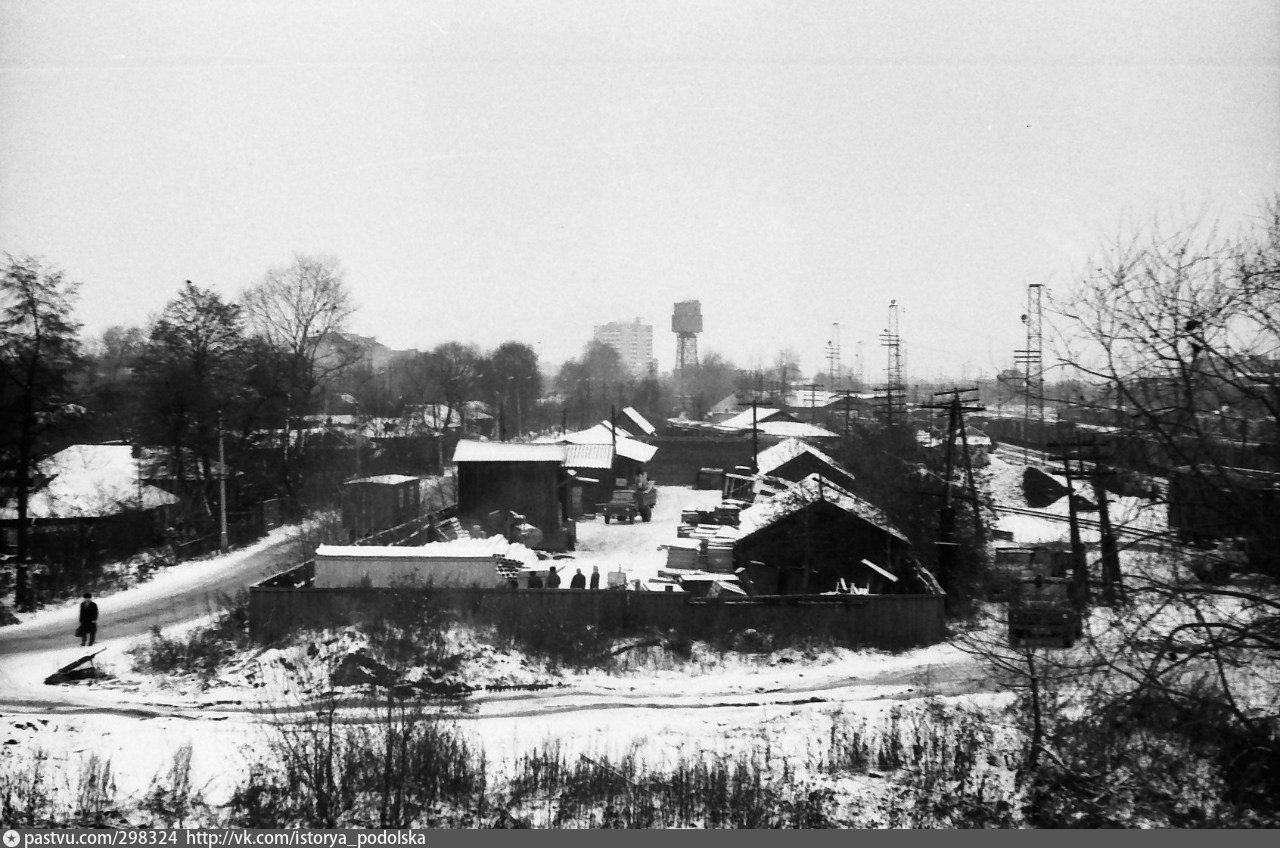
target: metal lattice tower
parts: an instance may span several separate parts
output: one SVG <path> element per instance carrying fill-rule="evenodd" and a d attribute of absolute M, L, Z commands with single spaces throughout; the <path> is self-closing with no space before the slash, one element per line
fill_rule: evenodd
<path fill-rule="evenodd" d="M 891 428 L 905 421 L 906 392 L 903 373 L 901 338 L 899 332 L 898 307 L 894 299 L 889 306 L 888 328 L 880 334 L 880 344 L 887 349 L 886 382 L 882 390 L 881 400 L 887 426 Z"/>
<path fill-rule="evenodd" d="M 833 323 L 833 338 L 827 343 L 826 350 L 828 364 L 827 381 L 828 391 L 834 392 L 840 389 L 840 356 L 839 323 Z"/>
<path fill-rule="evenodd" d="M 1029 284 L 1028 289 L 1028 302 L 1027 311 L 1021 318 L 1027 329 L 1026 348 L 1015 350 L 1015 361 L 1023 366 L 1025 378 L 1024 417 L 1024 439 L 1029 443 L 1033 440 L 1031 435 L 1032 407 L 1036 408 L 1037 435 L 1035 440 L 1044 448 L 1044 379 L 1042 313 L 1042 284 Z"/>

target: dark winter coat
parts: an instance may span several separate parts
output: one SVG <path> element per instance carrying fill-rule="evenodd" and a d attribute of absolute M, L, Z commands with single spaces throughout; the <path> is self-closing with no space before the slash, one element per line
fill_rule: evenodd
<path fill-rule="evenodd" d="M 570 589 L 586 589 L 586 577 L 579 571 L 571 578 L 570 585 Z"/>

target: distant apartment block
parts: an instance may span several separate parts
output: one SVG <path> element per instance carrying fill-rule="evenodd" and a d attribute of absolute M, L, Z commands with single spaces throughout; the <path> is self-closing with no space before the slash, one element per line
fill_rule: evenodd
<path fill-rule="evenodd" d="M 594 326 L 594 340 L 610 345 L 619 353 L 622 364 L 634 376 L 638 378 L 647 375 L 653 361 L 653 325 L 643 324 L 638 316 L 634 322 L 616 322 Z"/>

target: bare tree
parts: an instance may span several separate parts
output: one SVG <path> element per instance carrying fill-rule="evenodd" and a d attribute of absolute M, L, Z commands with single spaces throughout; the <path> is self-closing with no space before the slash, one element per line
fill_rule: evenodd
<path fill-rule="evenodd" d="M 298 254 L 290 266 L 270 269 L 261 281 L 244 292 L 242 302 L 251 330 L 262 339 L 272 357 L 271 365 L 273 387 L 281 402 L 284 432 L 281 442 L 282 482 L 288 495 L 296 500 L 298 489 L 296 456 L 301 449 L 301 416 L 316 409 L 321 392 L 331 377 L 354 363 L 357 353 L 341 339 L 354 309 L 337 260 L 328 256 L 314 257 Z"/>
<path fill-rule="evenodd" d="M 17 572 L 15 603 L 20 609 L 30 606 L 27 579 L 29 497 L 34 487 L 34 469 L 48 433 L 61 420 L 78 409 L 69 396 L 72 373 L 80 358 L 78 334 L 81 325 L 72 318 L 79 284 L 66 280 L 62 271 L 46 267 L 33 256 L 14 257 L 6 253 L 6 264 L 0 276 L 0 434 L 0 456 L 16 497 L 17 538 L 16 542 Z"/>
<path fill-rule="evenodd" d="M 1145 778 L 1153 755 L 1184 769 L 1197 760 L 1218 784 L 1213 802 L 1274 822 L 1279 819 L 1280 725 L 1280 594 L 1277 590 L 1280 526 L 1275 519 L 1275 476 L 1236 465 L 1273 463 L 1280 399 L 1280 201 L 1273 199 L 1252 231 L 1229 236 L 1202 221 L 1170 230 L 1159 222 L 1116 239 L 1102 251 L 1076 286 L 1051 301 L 1059 358 L 1083 379 L 1078 401 L 1140 448 L 1120 459 L 1170 477 L 1165 491 L 1171 524 L 1185 543 L 1239 536 L 1247 540 L 1248 562 L 1235 561 L 1236 578 L 1225 567 L 1230 551 L 1186 546 L 1167 536 L 1158 552 L 1125 554 L 1128 606 L 1095 614 L 1091 641 L 1089 724 L 1081 719 L 1061 750 L 1078 777 L 1083 769 L 1133 786 L 1151 786 Z"/>

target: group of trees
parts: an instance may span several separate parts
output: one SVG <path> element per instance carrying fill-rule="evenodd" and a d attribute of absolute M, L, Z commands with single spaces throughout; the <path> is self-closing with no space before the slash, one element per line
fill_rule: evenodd
<path fill-rule="evenodd" d="M 224 430 L 240 436 L 233 444 L 242 447 L 256 434 L 271 433 L 280 461 L 265 466 L 260 488 L 295 498 L 299 490 L 300 414 L 314 408 L 328 381 L 345 364 L 321 353 L 326 340 L 340 337 L 354 308 L 335 259 L 297 256 L 289 266 L 272 269 L 233 303 L 214 290 L 187 281 L 146 327 L 112 327 L 96 339 L 84 340 L 75 313 L 79 286 L 36 257 L 6 255 L 0 286 L 0 470 L 5 498 L 15 504 L 16 553 L 20 590 L 28 551 L 28 507 L 40 459 L 69 442 L 116 440 L 165 448 L 166 466 L 160 473 L 207 511 L 207 484 L 215 479 L 218 436 Z"/>

